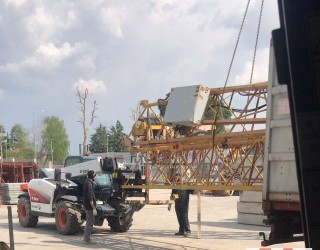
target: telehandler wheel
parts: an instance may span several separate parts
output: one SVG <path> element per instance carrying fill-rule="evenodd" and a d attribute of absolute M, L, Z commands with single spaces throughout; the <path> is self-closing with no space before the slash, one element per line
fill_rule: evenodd
<path fill-rule="evenodd" d="M 20 197 L 18 201 L 17 208 L 19 223 L 24 227 L 35 227 L 37 224 L 38 220 L 38 216 L 31 215 L 31 205 L 30 200 L 26 197 Z"/>
<path fill-rule="evenodd" d="M 69 203 L 63 201 L 59 201 L 56 208 L 55 213 L 55 222 L 57 229 L 60 234 L 67 235 L 73 235 L 79 232 L 81 228 L 81 226 L 80 228 L 81 223 L 79 223 L 79 218 L 81 218 L 81 214 L 78 210 L 73 209 Z"/>
<path fill-rule="evenodd" d="M 118 232 L 125 232 L 129 230 L 132 225 L 133 218 L 132 220 L 133 213 L 129 213 L 126 217 L 124 214 L 120 214 L 120 216 L 116 217 L 107 217 L 108 224 L 113 231 Z"/>

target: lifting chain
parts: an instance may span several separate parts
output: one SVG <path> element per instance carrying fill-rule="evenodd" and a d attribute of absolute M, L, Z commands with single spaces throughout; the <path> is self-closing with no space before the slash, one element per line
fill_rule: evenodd
<path fill-rule="evenodd" d="M 250 3 L 250 0 L 248 0 L 244 15 L 242 20 L 240 28 L 237 39 L 235 47 L 233 53 L 230 65 L 228 71 L 224 86 L 224 88 L 226 87 L 230 74 L 233 63 L 237 49 L 241 35 L 243 28 L 244 24 L 247 14 Z"/>
<path fill-rule="evenodd" d="M 224 85 L 223 89 L 225 89 L 227 85 L 231 70 L 235 56 L 240 39 L 244 24 L 248 11 L 250 3 L 250 0 L 248 0 L 244 14 L 241 24 L 237 39 L 235 47 L 233 53 L 231 61 L 229 67 L 226 79 Z M 212 132 L 212 144 L 214 144 L 216 131 L 215 133 L 216 128 L 217 127 L 215 127 Z M 221 104 L 223 96 L 223 93 L 219 99 L 218 97 L 218 101 L 217 105 L 219 106 Z M 214 118 L 215 124 L 216 124 L 218 116 L 217 112 Z"/>
<path fill-rule="evenodd" d="M 255 63 L 256 53 L 259 37 L 261 22 L 263 8 L 264 2 L 264 0 L 262 0 L 261 3 L 259 18 L 258 26 L 257 31 L 256 39 L 255 44 L 254 54 L 252 62 L 252 66 L 250 80 L 250 85 L 252 82 L 253 75 Z"/>

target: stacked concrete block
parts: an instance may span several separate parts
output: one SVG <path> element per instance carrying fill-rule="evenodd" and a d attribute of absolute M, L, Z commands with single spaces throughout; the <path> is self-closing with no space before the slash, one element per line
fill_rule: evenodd
<path fill-rule="evenodd" d="M 263 213 L 262 206 L 262 192 L 256 191 L 241 191 L 239 195 L 239 200 L 237 204 L 238 219 L 238 223 L 241 224 L 255 225 L 264 226 L 263 220 L 267 218 Z"/>
<path fill-rule="evenodd" d="M 2 183 L 0 186 L 0 203 L 6 205 L 8 205 L 17 204 L 18 200 L 18 195 L 22 193 L 21 192 L 20 187 L 21 183 Z"/>

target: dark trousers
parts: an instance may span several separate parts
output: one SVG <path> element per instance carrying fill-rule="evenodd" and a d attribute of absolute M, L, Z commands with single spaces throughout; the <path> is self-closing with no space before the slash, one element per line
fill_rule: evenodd
<path fill-rule="evenodd" d="M 189 205 L 188 203 L 184 203 L 176 202 L 175 205 L 175 209 L 179 225 L 179 231 L 180 233 L 191 232 L 190 227 L 188 216 Z"/>
<path fill-rule="evenodd" d="M 91 236 L 91 234 L 95 220 L 95 217 L 93 215 L 93 210 L 86 210 L 86 223 L 84 233 L 84 240 L 89 240 Z"/>

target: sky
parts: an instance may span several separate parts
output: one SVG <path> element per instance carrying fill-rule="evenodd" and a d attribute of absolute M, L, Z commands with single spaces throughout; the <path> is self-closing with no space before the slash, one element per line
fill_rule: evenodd
<path fill-rule="evenodd" d="M 192 85 L 201 85 L 211 88 L 224 86 L 247 2 L 243 0 L 95 0 L 57 0 L 53 1 L 33 0 L 0 0 L 0 107 L 0 123 L 8 132 L 16 124 L 21 124 L 29 132 L 47 116 L 56 116 L 63 121 L 70 141 L 70 154 L 79 154 L 79 144 L 83 143 L 83 134 L 82 125 L 78 122 L 81 116 L 76 90 L 77 87 L 87 87 L 89 91 L 88 108 L 90 110 L 94 101 L 98 103 L 97 117 L 89 131 L 92 135 L 100 124 L 107 127 L 114 126 L 118 119 L 124 127 L 124 132 L 129 135 L 132 125 L 131 110 L 135 108 L 140 100 L 156 101 L 160 98 L 165 98 L 173 87 Z M 261 0 L 251 0 L 244 26 L 227 85 L 231 86 L 249 83 L 261 4 Z M 271 37 L 271 31 L 279 27 L 277 0 L 266 0 L 264 4 L 253 78 L 253 82 L 267 81 L 268 77 L 269 46 Z"/>

